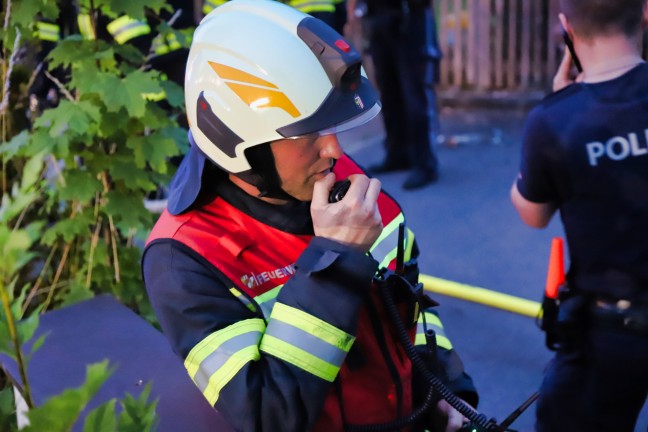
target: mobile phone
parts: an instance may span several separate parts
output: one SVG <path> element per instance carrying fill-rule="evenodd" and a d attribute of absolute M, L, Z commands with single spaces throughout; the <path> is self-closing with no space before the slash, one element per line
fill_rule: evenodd
<path fill-rule="evenodd" d="M 345 180 L 339 181 L 334 184 L 329 194 L 329 203 L 334 203 L 339 201 L 343 199 L 351 184 L 350 180 L 346 179 Z"/>
<path fill-rule="evenodd" d="M 563 29 L 562 34 L 563 40 L 567 48 L 570 52 L 572 59 L 574 65 L 579 73 L 583 72 L 582 67 L 580 61 L 578 58 L 574 49 L 572 41 L 567 32 Z"/>

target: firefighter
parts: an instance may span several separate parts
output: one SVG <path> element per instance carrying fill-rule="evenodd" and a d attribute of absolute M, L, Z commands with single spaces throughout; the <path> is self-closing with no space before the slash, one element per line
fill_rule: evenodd
<path fill-rule="evenodd" d="M 549 223 L 556 211 L 560 212 L 569 247 L 570 262 L 566 289 L 559 295 L 560 303 L 555 326 L 558 330 L 558 349 L 552 362 L 546 370 L 537 405 L 537 430 L 541 432 L 632 432 L 648 393 L 648 233 L 645 225 L 648 215 L 648 66 L 641 57 L 640 44 L 648 6 L 645 0 L 592 1 L 562 0 L 560 19 L 584 72 L 577 77 L 571 71 L 574 60 L 568 49 L 554 80 L 554 92 L 529 114 L 526 124 L 519 174 L 511 190 L 511 198 L 523 221 L 532 227 L 543 228 Z"/>
<path fill-rule="evenodd" d="M 321 20 L 338 31 L 338 24 L 336 14 L 336 4 L 337 0 L 281 0 L 281 1 L 298 10 Z"/>
<path fill-rule="evenodd" d="M 381 191 L 380 181 L 369 178 L 341 149 L 336 134 L 372 120 L 380 111 L 380 103 L 361 67 L 360 56 L 343 37 L 322 22 L 278 2 L 267 0 L 234 0 L 220 6 L 204 18 L 194 34 L 187 67 L 185 98 L 189 120 L 191 147 L 172 182 L 168 207 L 158 220 L 147 241 L 142 262 L 144 280 L 151 303 L 165 335 L 205 397 L 238 431 L 344 431 L 355 425 L 377 425 L 395 421 L 398 429 L 443 431 L 460 429 L 465 417 L 429 388 L 419 370 L 431 370 L 459 397 L 476 407 L 477 393 L 430 302 L 416 290 L 418 249 L 412 231 L 398 228 L 406 221 L 397 203 Z M 329 203 L 329 193 L 335 181 L 348 178 L 352 185 L 338 203 Z M 390 288 L 377 277 L 397 268 L 399 253 L 403 276 L 395 277 L 394 302 L 389 301 Z M 424 368 L 415 368 L 406 345 L 421 353 Z M 397 332 L 398 324 L 406 325 L 405 332 Z M 420 406 L 421 414 L 407 418 Z M 422 337 L 426 327 L 431 338 Z"/>

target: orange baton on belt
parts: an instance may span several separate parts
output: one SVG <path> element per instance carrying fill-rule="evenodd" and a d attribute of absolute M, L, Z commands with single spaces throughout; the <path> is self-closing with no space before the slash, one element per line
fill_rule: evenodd
<path fill-rule="evenodd" d="M 563 239 L 559 237 L 555 237 L 552 241 L 551 250 L 549 260 L 546 284 L 545 293 L 546 298 L 557 299 L 559 288 L 565 284 L 564 257 Z"/>

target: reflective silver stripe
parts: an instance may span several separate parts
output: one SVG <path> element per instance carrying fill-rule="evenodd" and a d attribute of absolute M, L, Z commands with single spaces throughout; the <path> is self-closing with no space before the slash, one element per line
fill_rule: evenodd
<path fill-rule="evenodd" d="M 267 321 L 270 316 L 280 290 L 284 286 L 282 284 L 260 295 L 255 297 L 254 299 L 260 307 L 266 320 Z"/>
<path fill-rule="evenodd" d="M 254 346 L 258 344 L 262 336 L 262 332 L 249 332 L 234 337 L 223 343 L 211 354 L 201 362 L 198 370 L 193 378 L 194 382 L 203 393 L 209 384 L 210 378 L 234 355 L 241 350 L 250 346 Z"/>
<path fill-rule="evenodd" d="M 230 287 L 230 292 L 249 309 L 253 312 L 256 312 L 257 308 L 256 307 L 242 292 L 237 289 L 233 287 L 231 289 Z"/>
<path fill-rule="evenodd" d="M 310 334 L 305 331 L 287 323 L 276 320 L 271 320 L 266 331 L 266 335 L 273 336 L 296 347 L 308 352 L 313 355 L 336 366 L 341 366 L 347 353 L 343 350 L 328 343 L 317 337 Z"/>
<path fill-rule="evenodd" d="M 294 365 L 301 369 L 330 382 L 334 381 L 338 373 L 345 355 L 340 356 L 338 351 L 348 352 L 356 338 L 315 316 L 296 308 L 277 302 L 273 310 L 271 318 L 259 348 L 262 351 Z M 275 324 L 283 324 L 302 330 L 306 335 L 280 325 L 275 329 Z M 321 340 L 316 343 L 312 340 L 311 336 Z"/>
<path fill-rule="evenodd" d="M 404 222 L 404 215 L 401 213 L 383 228 L 383 231 L 370 250 L 371 254 L 378 262 L 380 267 L 387 267 L 389 264 L 396 256 L 398 240 L 398 228 L 400 224 Z M 405 235 L 405 249 L 408 250 L 409 235 Z M 410 257 L 404 257 L 406 262 Z"/>

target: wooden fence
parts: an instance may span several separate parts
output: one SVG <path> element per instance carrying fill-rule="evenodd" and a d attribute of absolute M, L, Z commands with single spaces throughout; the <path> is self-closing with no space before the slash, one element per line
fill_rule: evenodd
<path fill-rule="evenodd" d="M 548 89 L 560 59 L 562 48 L 557 0 L 433 0 L 438 26 L 439 41 L 444 57 L 440 65 L 440 88 L 448 92 L 490 92 L 499 90 L 520 93 Z"/>

